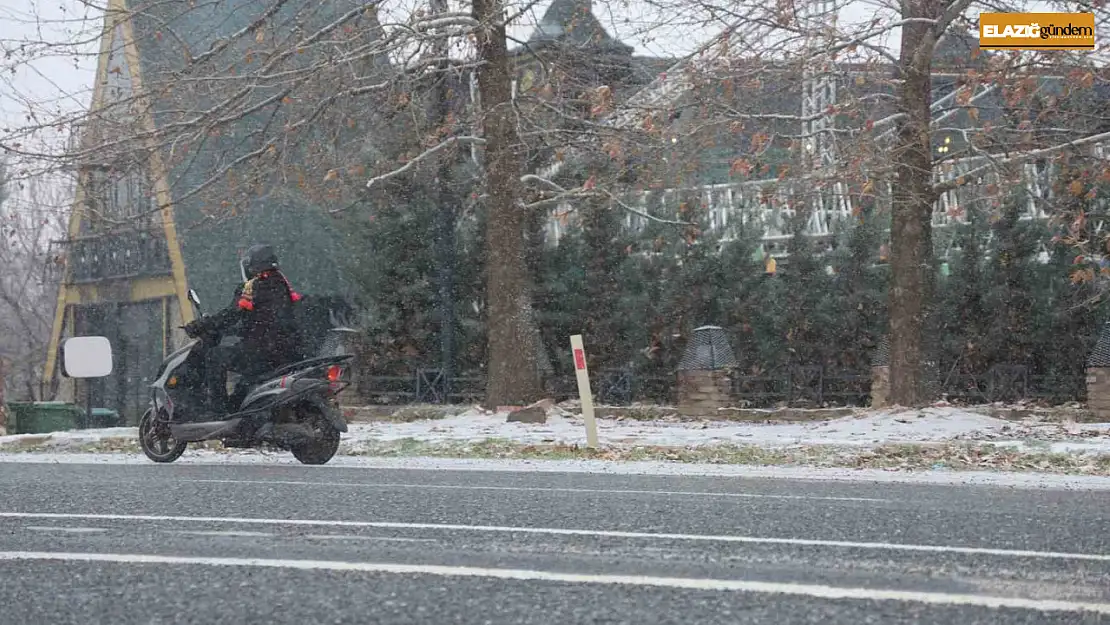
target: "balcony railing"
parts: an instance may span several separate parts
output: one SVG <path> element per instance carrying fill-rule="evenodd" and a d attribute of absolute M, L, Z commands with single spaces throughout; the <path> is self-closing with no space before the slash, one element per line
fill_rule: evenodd
<path fill-rule="evenodd" d="M 167 244 L 161 233 L 144 230 L 129 230 L 75 238 L 59 243 L 65 251 L 68 262 L 70 283 L 85 283 L 111 279 L 119 279 L 170 274 L 171 270 Z"/>

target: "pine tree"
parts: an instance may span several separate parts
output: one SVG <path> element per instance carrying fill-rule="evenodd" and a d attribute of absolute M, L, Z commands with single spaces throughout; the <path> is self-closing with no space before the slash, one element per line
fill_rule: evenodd
<path fill-rule="evenodd" d="M 430 242 L 434 240 L 435 207 L 422 196 L 414 196 L 408 204 L 385 202 L 378 205 L 362 227 L 361 236 L 366 242 L 358 263 L 361 270 L 356 277 L 361 288 L 360 303 L 367 312 L 367 350 L 365 355 L 372 370 L 393 375 L 419 367 L 433 365 L 438 354 L 437 329 L 435 314 L 434 251 Z"/>
<path fill-rule="evenodd" d="M 625 294 L 616 301 L 624 320 L 622 333 L 632 340 L 623 350 L 637 371 L 644 375 L 669 375 L 674 372 L 692 330 L 719 317 L 720 300 L 715 286 L 722 281 L 717 278 L 716 237 L 705 235 L 704 209 L 696 192 L 674 197 L 674 204 L 664 205 L 657 196 L 647 201 L 649 212 L 670 219 L 678 218 L 697 225 L 684 226 L 648 221 L 642 231 L 624 249 L 626 254 L 618 269 Z"/>
<path fill-rule="evenodd" d="M 1087 358 L 1096 343 L 1110 307 L 1096 284 L 1089 282 L 1073 282 L 1068 275 L 1074 261 L 1074 249 L 1062 243 L 1049 245 L 1049 262 L 1041 267 L 1035 321 L 1031 335 L 1034 355 L 1032 373 L 1043 380 L 1039 386 L 1042 393 L 1050 393 L 1052 401 L 1072 401 L 1085 396 L 1085 367 Z"/>
<path fill-rule="evenodd" d="M 664 348 L 668 325 L 665 321 L 663 294 L 668 277 L 673 275 L 678 260 L 664 251 L 656 251 L 657 242 L 652 236 L 653 229 L 649 228 L 635 236 L 626 248 L 619 272 L 622 287 L 618 304 L 613 314 L 618 315 L 625 320 L 624 344 L 633 369 L 643 375 L 665 375 L 670 353 Z"/>
<path fill-rule="evenodd" d="M 454 295 L 457 330 L 456 370 L 460 376 L 484 376 L 487 349 L 485 309 L 485 280 L 486 248 L 484 238 L 486 230 L 485 223 L 487 215 L 482 202 L 472 201 L 461 204 L 467 208 L 460 217 L 456 240 Z"/>
<path fill-rule="evenodd" d="M 760 341 L 765 335 L 760 329 L 760 319 L 766 303 L 762 298 L 765 281 L 773 279 L 766 273 L 760 252 L 759 237 L 762 233 L 734 227 L 731 233 L 734 238 L 719 245 L 719 291 L 723 310 L 722 322 L 728 331 L 739 365 L 739 370 L 744 374 L 755 374 L 760 372 L 763 365 Z"/>
<path fill-rule="evenodd" d="M 980 211 L 970 211 L 968 223 L 955 226 L 949 251 L 942 256 L 942 261 L 947 255 L 948 275 L 939 283 L 935 333 L 941 366 L 941 380 L 956 371 L 983 371 L 988 361 L 988 354 L 984 349 L 983 338 L 988 317 L 990 313 L 985 297 L 984 265 L 987 251 L 986 246 L 989 231 L 984 217 Z"/>
<path fill-rule="evenodd" d="M 827 297 L 830 281 L 826 275 L 824 259 L 820 258 L 813 239 L 805 235 L 804 213 L 800 213 L 793 218 L 791 225 L 792 235 L 787 244 L 788 257 L 779 271 L 782 288 L 779 294 L 782 307 L 783 364 L 799 366 L 820 365 L 827 362 L 835 348 L 827 342 L 827 333 L 832 320 L 822 302 Z"/>
<path fill-rule="evenodd" d="M 835 270 L 832 287 L 824 301 L 826 309 L 826 318 L 830 319 L 829 343 L 836 352 L 830 356 L 829 363 L 838 369 L 866 372 L 869 368 L 872 355 L 885 328 L 888 278 L 885 265 L 878 265 L 878 252 L 882 240 L 883 220 L 870 208 L 865 208 L 856 220 L 850 223 L 838 237 L 840 242 L 831 257 Z"/>
<path fill-rule="evenodd" d="M 984 300 L 985 307 L 994 313 L 987 318 L 986 334 L 982 339 L 988 359 L 995 363 L 1026 364 L 1033 355 L 1031 336 L 1036 289 L 1034 263 L 1038 249 L 1034 224 L 1019 221 L 1026 199 L 1022 193 L 1016 195 L 1003 204 L 993 226 L 993 243 L 985 277 L 988 282 Z"/>
<path fill-rule="evenodd" d="M 629 361 L 630 355 L 627 343 L 627 318 L 616 315 L 624 286 L 620 280 L 620 270 L 630 239 L 623 231 L 622 213 L 609 202 L 593 199 L 581 205 L 584 272 L 588 305 L 583 315 L 583 335 L 590 343 L 591 365 L 599 370 L 625 366 Z"/>
<path fill-rule="evenodd" d="M 552 354 L 566 354 L 569 348 L 568 337 L 574 334 L 583 334 L 582 319 L 590 305 L 584 258 L 586 248 L 580 227 L 572 227 L 554 244 L 543 248 L 535 296 L 538 318 L 546 349 Z M 555 375 L 565 377 L 573 374 L 572 364 L 565 358 L 554 358 Z M 587 347 L 590 354 L 594 352 L 592 340 Z"/>
<path fill-rule="evenodd" d="M 1053 401 L 1066 401 L 1085 396 L 1085 362 L 1097 340 L 1110 308 L 1110 304 L 1105 296 L 1105 281 L 1110 275 L 1110 269 L 1099 268 L 1091 255 L 1078 254 L 1074 241 L 1100 241 L 1100 225 L 1110 218 L 1105 199 L 1110 193 L 1110 185 L 1103 183 L 1075 192 L 1074 181 L 1083 179 L 1082 172 L 1064 167 L 1055 186 L 1054 211 L 1068 218 L 1056 221 L 1055 229 L 1041 235 L 1049 241 L 1045 246 L 1049 261 L 1040 267 L 1034 330 L 1034 373 L 1043 377 L 1042 387 L 1047 391 L 1056 391 Z"/>

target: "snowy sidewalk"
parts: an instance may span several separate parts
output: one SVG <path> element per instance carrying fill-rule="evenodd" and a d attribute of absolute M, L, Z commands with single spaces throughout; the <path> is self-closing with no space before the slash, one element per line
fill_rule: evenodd
<path fill-rule="evenodd" d="M 583 418 L 553 407 L 545 424 L 509 423 L 505 415 L 475 409 L 441 419 L 352 423 L 340 446 L 339 456 L 419 456 L 553 459 L 595 457 L 616 460 L 673 460 L 696 463 L 906 468 L 937 467 L 1024 470 L 1110 475 L 1110 424 L 1051 423 L 1033 420 L 1009 421 L 950 406 L 900 411 L 861 410 L 852 416 L 823 421 L 786 423 L 745 423 L 718 421 L 644 421 L 606 418 L 597 420 L 601 450 L 587 450 Z M 20 453 L 138 453 L 136 427 L 103 429 L 0 437 L 0 454 Z M 250 451 L 219 451 L 217 455 L 255 453 Z"/>

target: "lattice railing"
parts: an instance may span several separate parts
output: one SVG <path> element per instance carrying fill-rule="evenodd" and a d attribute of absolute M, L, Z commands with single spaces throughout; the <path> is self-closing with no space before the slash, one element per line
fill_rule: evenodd
<path fill-rule="evenodd" d="M 699 201 L 709 230 L 726 233 L 733 229 L 762 230 L 764 240 L 788 237 L 790 220 L 799 208 L 808 204 L 811 209 L 805 233 L 812 236 L 824 236 L 832 233 L 836 223 L 851 216 L 854 208 L 852 196 L 845 190 L 837 191 L 834 187 L 817 194 L 813 179 L 769 179 L 693 187 L 631 192 L 622 199 L 633 208 L 660 218 L 674 219 L 680 215 L 680 205 L 684 202 Z M 934 206 L 933 225 L 938 228 L 967 221 L 967 210 L 989 203 L 993 197 L 1001 202 L 1007 185 L 990 169 L 961 187 L 943 194 Z M 1028 201 L 1020 219 L 1047 219 L 1046 204 L 1051 198 L 1052 164 L 1037 162 L 1024 165 L 1022 171 Z M 936 168 L 933 182 L 951 180 L 969 173 L 989 162 L 986 157 L 955 159 Z M 551 212 L 550 220 L 559 222 L 557 227 L 549 227 L 548 231 L 556 240 L 574 219 L 573 205 L 565 203 Z M 625 216 L 624 225 L 632 231 L 642 230 L 649 220 L 629 211 Z M 878 194 L 879 202 L 888 202 L 891 195 L 889 190 Z"/>

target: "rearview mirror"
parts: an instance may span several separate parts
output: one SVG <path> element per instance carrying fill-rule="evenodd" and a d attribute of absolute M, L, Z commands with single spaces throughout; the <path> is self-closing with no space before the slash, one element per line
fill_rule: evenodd
<path fill-rule="evenodd" d="M 113 357 L 110 342 L 106 337 L 100 336 L 69 337 L 62 345 L 63 359 L 63 373 L 66 377 L 75 378 L 99 378 L 111 375 L 113 368 Z"/>

